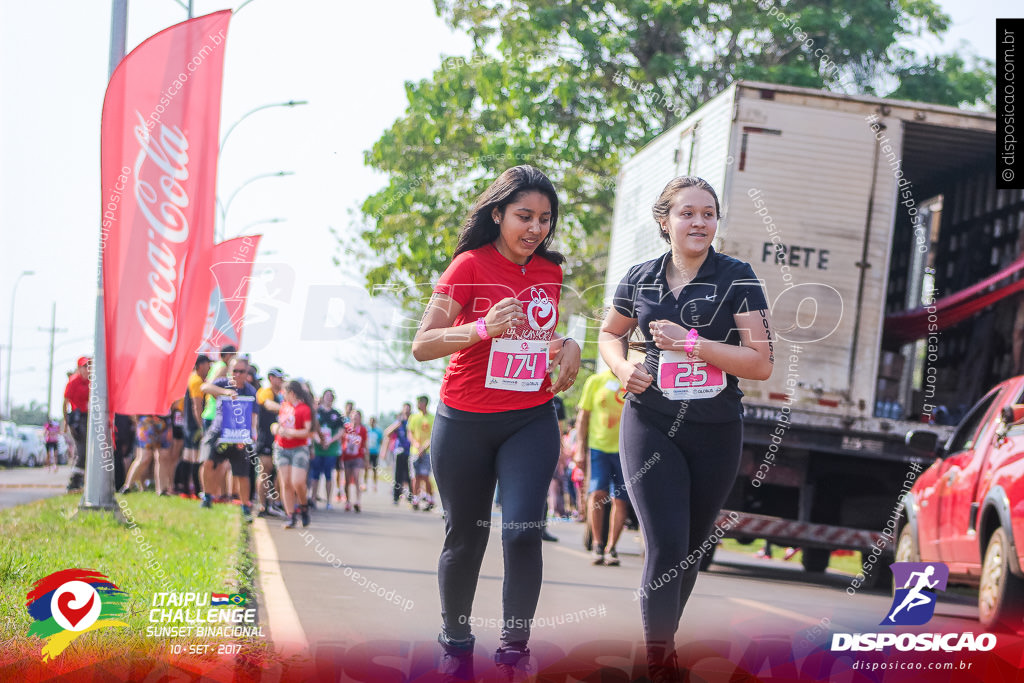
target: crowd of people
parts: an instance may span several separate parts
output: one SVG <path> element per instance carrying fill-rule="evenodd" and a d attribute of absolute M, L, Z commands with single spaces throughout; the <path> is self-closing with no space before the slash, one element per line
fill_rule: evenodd
<path fill-rule="evenodd" d="M 113 447 L 115 488 L 123 495 L 151 488 L 157 495 L 190 497 L 199 500 L 202 508 L 229 502 L 238 504 L 247 523 L 255 516 L 283 517 L 287 529 L 311 524 L 311 510 L 331 511 L 342 504 L 345 512 L 361 513 L 363 492 L 377 492 L 381 481 L 391 481 L 395 505 L 404 498 L 412 510 L 430 511 L 435 508 L 430 463 L 431 416 L 428 396 L 419 396 L 415 415 L 407 402 L 387 429 L 380 428 L 376 415 L 368 418 L 349 400 L 338 411 L 335 392 L 328 387 L 317 396 L 309 382 L 300 378 L 289 379 L 281 368 L 270 368 L 264 381 L 256 365 L 230 345 L 215 354 L 198 354 L 182 397 L 174 401 L 165 415 L 114 415 Z M 82 490 L 84 478 L 91 359 L 82 356 L 65 389 L 64 423 L 73 465 L 68 491 Z M 45 432 L 56 440 L 62 430 L 53 422 Z M 235 417 L 242 414 L 243 433 L 236 433 Z"/>

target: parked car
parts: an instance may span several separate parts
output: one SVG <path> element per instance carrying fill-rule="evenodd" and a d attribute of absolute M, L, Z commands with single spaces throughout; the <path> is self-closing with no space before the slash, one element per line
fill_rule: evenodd
<path fill-rule="evenodd" d="M 21 426 L 17 428 L 22 447 L 20 460 L 18 460 L 18 464 L 33 467 L 42 465 L 45 461 L 46 452 L 45 449 L 45 440 L 42 428 L 35 426 Z"/>
<path fill-rule="evenodd" d="M 896 561 L 943 562 L 949 567 L 950 582 L 978 585 L 979 619 L 985 627 L 1005 626 L 1019 631 L 1024 611 L 1024 441 L 1024 375 L 1001 382 L 976 403 L 941 447 L 936 433 L 915 430 L 907 435 L 907 444 L 916 451 L 933 453 L 937 460 L 919 476 L 904 500 L 904 515 L 896 552 Z"/>
<path fill-rule="evenodd" d="M 15 423 L 10 421 L 0 421 L 0 461 L 9 467 L 17 465 L 20 461 L 23 448 L 21 440 Z"/>

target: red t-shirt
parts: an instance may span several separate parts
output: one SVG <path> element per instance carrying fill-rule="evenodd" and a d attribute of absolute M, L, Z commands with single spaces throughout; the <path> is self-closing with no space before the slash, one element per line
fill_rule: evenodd
<path fill-rule="evenodd" d="M 357 430 L 351 422 L 345 425 L 345 433 L 343 439 L 342 458 L 343 462 L 358 460 L 365 457 L 368 433 L 364 425 L 360 425 Z"/>
<path fill-rule="evenodd" d="M 503 338 L 550 341 L 557 323 L 560 292 L 563 276 L 561 267 L 540 256 L 535 256 L 524 266 L 512 262 L 501 255 L 492 244 L 457 255 L 438 281 L 433 292 L 447 295 L 463 307 L 452 325 L 457 326 L 472 322 L 485 315 L 494 304 L 507 297 L 515 297 L 523 302 L 528 321 L 505 333 Z M 551 400 L 550 379 L 545 378 L 539 390 L 530 392 L 487 388 L 485 382 L 492 341 L 488 340 L 472 345 L 452 355 L 442 383 L 440 395 L 443 402 L 453 408 L 470 412 L 491 413 L 530 408 Z"/>
<path fill-rule="evenodd" d="M 279 428 L 301 429 L 308 429 L 312 419 L 310 407 L 304 403 L 300 403 L 294 406 L 286 401 L 281 404 L 278 416 L 278 421 Z M 278 434 L 275 438 L 278 445 L 282 448 L 295 448 L 309 444 L 309 437 L 295 438 L 285 438 Z"/>
<path fill-rule="evenodd" d="M 84 412 L 88 411 L 90 384 L 89 380 L 76 372 L 69 380 L 66 386 L 64 397 L 70 402 L 72 410 Z"/>

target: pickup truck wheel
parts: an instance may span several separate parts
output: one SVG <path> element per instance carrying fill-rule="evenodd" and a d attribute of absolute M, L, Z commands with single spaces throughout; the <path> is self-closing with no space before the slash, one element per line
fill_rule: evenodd
<path fill-rule="evenodd" d="M 1020 624 L 1021 608 L 1024 604 L 1024 582 L 1010 571 L 1009 554 L 1012 550 L 1003 527 L 998 527 L 989 540 L 984 556 L 979 593 L 979 621 L 987 628 L 993 628 L 1001 625 L 1014 630 Z"/>
<path fill-rule="evenodd" d="M 895 561 L 900 562 L 920 562 L 920 554 L 914 537 L 909 524 L 903 527 L 900 533 L 897 544 Z"/>
<path fill-rule="evenodd" d="M 831 553 L 830 549 L 816 548 L 804 548 L 802 556 L 802 565 L 806 571 L 814 573 L 819 573 L 823 572 L 827 569 Z"/>

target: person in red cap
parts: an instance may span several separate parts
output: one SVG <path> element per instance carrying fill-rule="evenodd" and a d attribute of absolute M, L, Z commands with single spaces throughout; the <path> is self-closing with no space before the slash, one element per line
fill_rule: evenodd
<path fill-rule="evenodd" d="M 76 370 L 71 375 L 64 391 L 63 412 L 67 424 L 75 443 L 75 460 L 67 488 L 68 492 L 76 492 L 83 489 L 86 458 L 87 423 L 89 403 L 91 358 L 85 356 L 78 358 Z"/>

